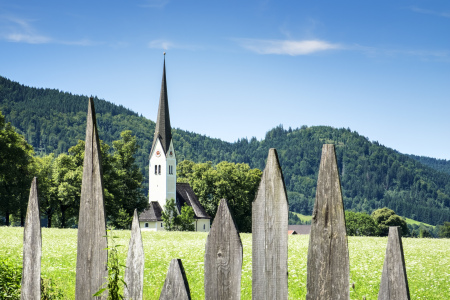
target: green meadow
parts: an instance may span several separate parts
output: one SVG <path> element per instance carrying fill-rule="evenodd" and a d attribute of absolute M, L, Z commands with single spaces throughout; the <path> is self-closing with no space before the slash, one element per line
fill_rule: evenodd
<path fill-rule="evenodd" d="M 185 269 L 193 299 L 204 299 L 203 286 L 204 279 L 203 270 L 204 250 L 207 234 L 190 232 L 142 232 L 145 254 L 144 299 L 158 299 L 163 285 L 168 267 L 172 258 L 181 258 Z M 450 295 L 450 239 L 422 239 L 404 238 L 403 242 L 411 299 L 448 299 Z M 350 288 L 351 299 L 376 299 L 380 281 L 386 246 L 387 238 L 373 237 L 348 237 L 350 261 L 350 283 L 355 283 L 355 288 Z M 43 241 L 42 276 L 54 280 L 67 299 L 74 299 L 76 260 L 77 229 L 52 229 L 42 228 Z M 289 236 L 289 299 L 306 299 L 306 263 L 309 236 Z M 8 257 L 21 263 L 22 257 L 23 227 L 0 227 L 0 258 Z M 244 251 L 244 260 L 242 270 L 241 299 L 251 299 L 251 256 L 252 238 L 251 234 L 241 234 Z M 125 264 L 130 235 L 130 231 L 114 231 L 115 243 L 124 246 L 119 247 L 121 264 Z"/>

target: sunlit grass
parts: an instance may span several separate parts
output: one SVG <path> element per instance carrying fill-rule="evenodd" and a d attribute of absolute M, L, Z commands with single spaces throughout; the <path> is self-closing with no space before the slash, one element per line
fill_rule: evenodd
<path fill-rule="evenodd" d="M 172 258 L 181 258 L 185 269 L 191 292 L 192 299 L 203 299 L 204 268 L 203 263 L 207 233 L 155 232 L 142 232 L 145 252 L 144 299 L 158 299 L 165 279 L 169 264 Z M 404 238 L 403 242 L 411 299 L 448 299 L 450 294 L 450 239 L 420 239 Z M 361 237 L 348 237 L 350 261 L 350 282 L 355 284 L 355 289 L 351 289 L 351 299 L 377 299 L 386 246 L 387 238 Z M 74 299 L 75 283 L 77 229 L 52 229 L 42 228 L 43 244 L 42 271 L 43 277 L 52 278 L 62 290 L 67 299 Z M 306 270 L 308 243 L 309 236 L 289 236 L 289 299 L 306 299 Z M 21 263 L 22 255 L 23 227 L 0 227 L 0 256 L 13 258 Z M 251 254 L 252 238 L 251 234 L 241 234 L 244 251 L 241 292 L 241 299 L 251 299 Z M 124 246 L 118 248 L 120 263 L 125 264 L 130 235 L 130 231 L 113 231 L 117 238 L 115 243 Z"/>
<path fill-rule="evenodd" d="M 291 211 L 291 213 L 293 213 L 299 217 L 299 219 L 303 222 L 310 222 L 312 218 L 312 216 L 310 215 L 305 215 L 295 212 Z"/>

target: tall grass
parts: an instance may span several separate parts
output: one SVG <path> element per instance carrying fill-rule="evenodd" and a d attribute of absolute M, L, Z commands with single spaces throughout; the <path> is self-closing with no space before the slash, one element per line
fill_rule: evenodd
<path fill-rule="evenodd" d="M 185 269 L 191 292 L 192 299 L 204 299 L 203 286 L 204 280 L 203 269 L 204 252 L 207 234 L 190 232 L 142 232 L 145 254 L 144 299 L 158 299 L 172 258 L 181 258 Z M 408 279 L 412 299 L 450 299 L 450 239 L 420 239 L 404 238 L 403 242 Z M 355 289 L 351 288 L 351 299 L 377 299 L 386 246 L 387 238 L 369 237 L 348 237 L 350 261 L 350 282 L 355 284 Z M 67 299 L 74 299 L 75 283 L 77 229 L 52 229 L 42 228 L 43 242 L 42 275 L 55 281 L 62 290 Z M 309 236 L 289 236 L 289 299 L 306 299 L 306 270 L 308 242 Z M 9 257 L 21 263 L 22 255 L 23 228 L 13 227 L 0 227 L 0 257 Z M 251 234 L 241 234 L 244 250 L 244 256 L 242 272 L 241 299 L 251 299 Z M 118 248 L 120 263 L 125 264 L 130 235 L 130 231 L 113 231 L 117 238 L 116 243 L 125 246 Z"/>

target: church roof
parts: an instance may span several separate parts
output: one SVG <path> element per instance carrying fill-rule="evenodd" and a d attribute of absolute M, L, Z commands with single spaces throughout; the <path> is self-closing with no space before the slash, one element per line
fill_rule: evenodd
<path fill-rule="evenodd" d="M 160 100 L 158 110 L 156 125 L 152 147 L 152 149 L 154 148 L 158 139 L 160 140 L 165 154 L 166 154 L 169 148 L 172 138 L 170 121 L 168 101 L 166 81 L 165 62 L 165 57 L 164 59 L 163 74 L 162 79 L 160 96 Z"/>
<path fill-rule="evenodd" d="M 194 212 L 194 219 L 211 219 L 211 217 L 207 214 L 205 210 L 198 200 L 198 199 L 194 192 L 188 183 L 176 183 L 176 203 L 177 209 L 181 214 L 181 209 L 184 204 L 192 207 Z M 148 206 L 139 216 L 139 221 L 144 222 L 151 222 L 162 221 L 162 209 L 158 201 L 151 201 Z"/>
<path fill-rule="evenodd" d="M 297 235 L 298 234 L 306 234 L 306 235 L 310 234 L 311 229 L 311 225 L 288 225 L 288 231 L 295 231 Z"/>
<path fill-rule="evenodd" d="M 151 222 L 162 221 L 162 209 L 160 205 L 157 201 L 151 201 L 148 206 L 139 216 L 139 221 L 146 222 Z"/>
<path fill-rule="evenodd" d="M 202 205 L 200 203 L 197 197 L 191 187 L 188 183 L 176 183 L 176 204 L 179 212 L 181 212 L 181 208 L 185 203 L 193 208 L 196 219 L 212 219 L 206 212 Z"/>

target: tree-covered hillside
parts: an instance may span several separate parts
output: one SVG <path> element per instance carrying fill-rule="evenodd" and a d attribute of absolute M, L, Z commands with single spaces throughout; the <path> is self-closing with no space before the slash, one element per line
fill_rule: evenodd
<path fill-rule="evenodd" d="M 445 173 L 450 174 L 450 160 L 441 159 L 437 159 L 423 156 L 409 155 L 412 158 L 418 161 L 423 164 L 428 166 L 434 169 Z"/>
<path fill-rule="evenodd" d="M 397 214 L 434 225 L 450 220 L 450 175 L 437 171 L 413 158 L 369 140 L 354 131 L 322 126 L 284 130 L 281 125 L 268 132 L 263 140 L 259 141 L 255 138 L 239 140 L 233 144 L 179 129 L 173 129 L 174 144 L 178 162 L 187 159 L 197 162 L 211 161 L 215 164 L 224 161 L 249 164 L 251 168 L 263 169 L 269 148 L 277 148 L 284 175 L 290 203 L 290 210 L 305 214 L 311 214 L 315 196 L 315 191 L 322 145 L 326 143 L 336 144 L 337 157 L 346 209 L 371 213 L 375 209 L 387 206 L 394 210 Z M 35 149 L 37 153 L 66 152 L 68 148 L 75 145 L 79 139 L 84 140 L 87 105 L 87 97 L 74 95 L 49 89 L 30 88 L 0 77 L 0 109 L 6 117 L 6 121 L 11 122 Z M 148 187 L 148 158 L 153 138 L 155 123 L 123 107 L 117 106 L 104 100 L 95 99 L 100 138 L 110 145 L 113 140 L 119 140 L 122 130 L 130 130 L 137 136 L 140 147 L 136 160 L 145 176 L 144 183 Z"/>

